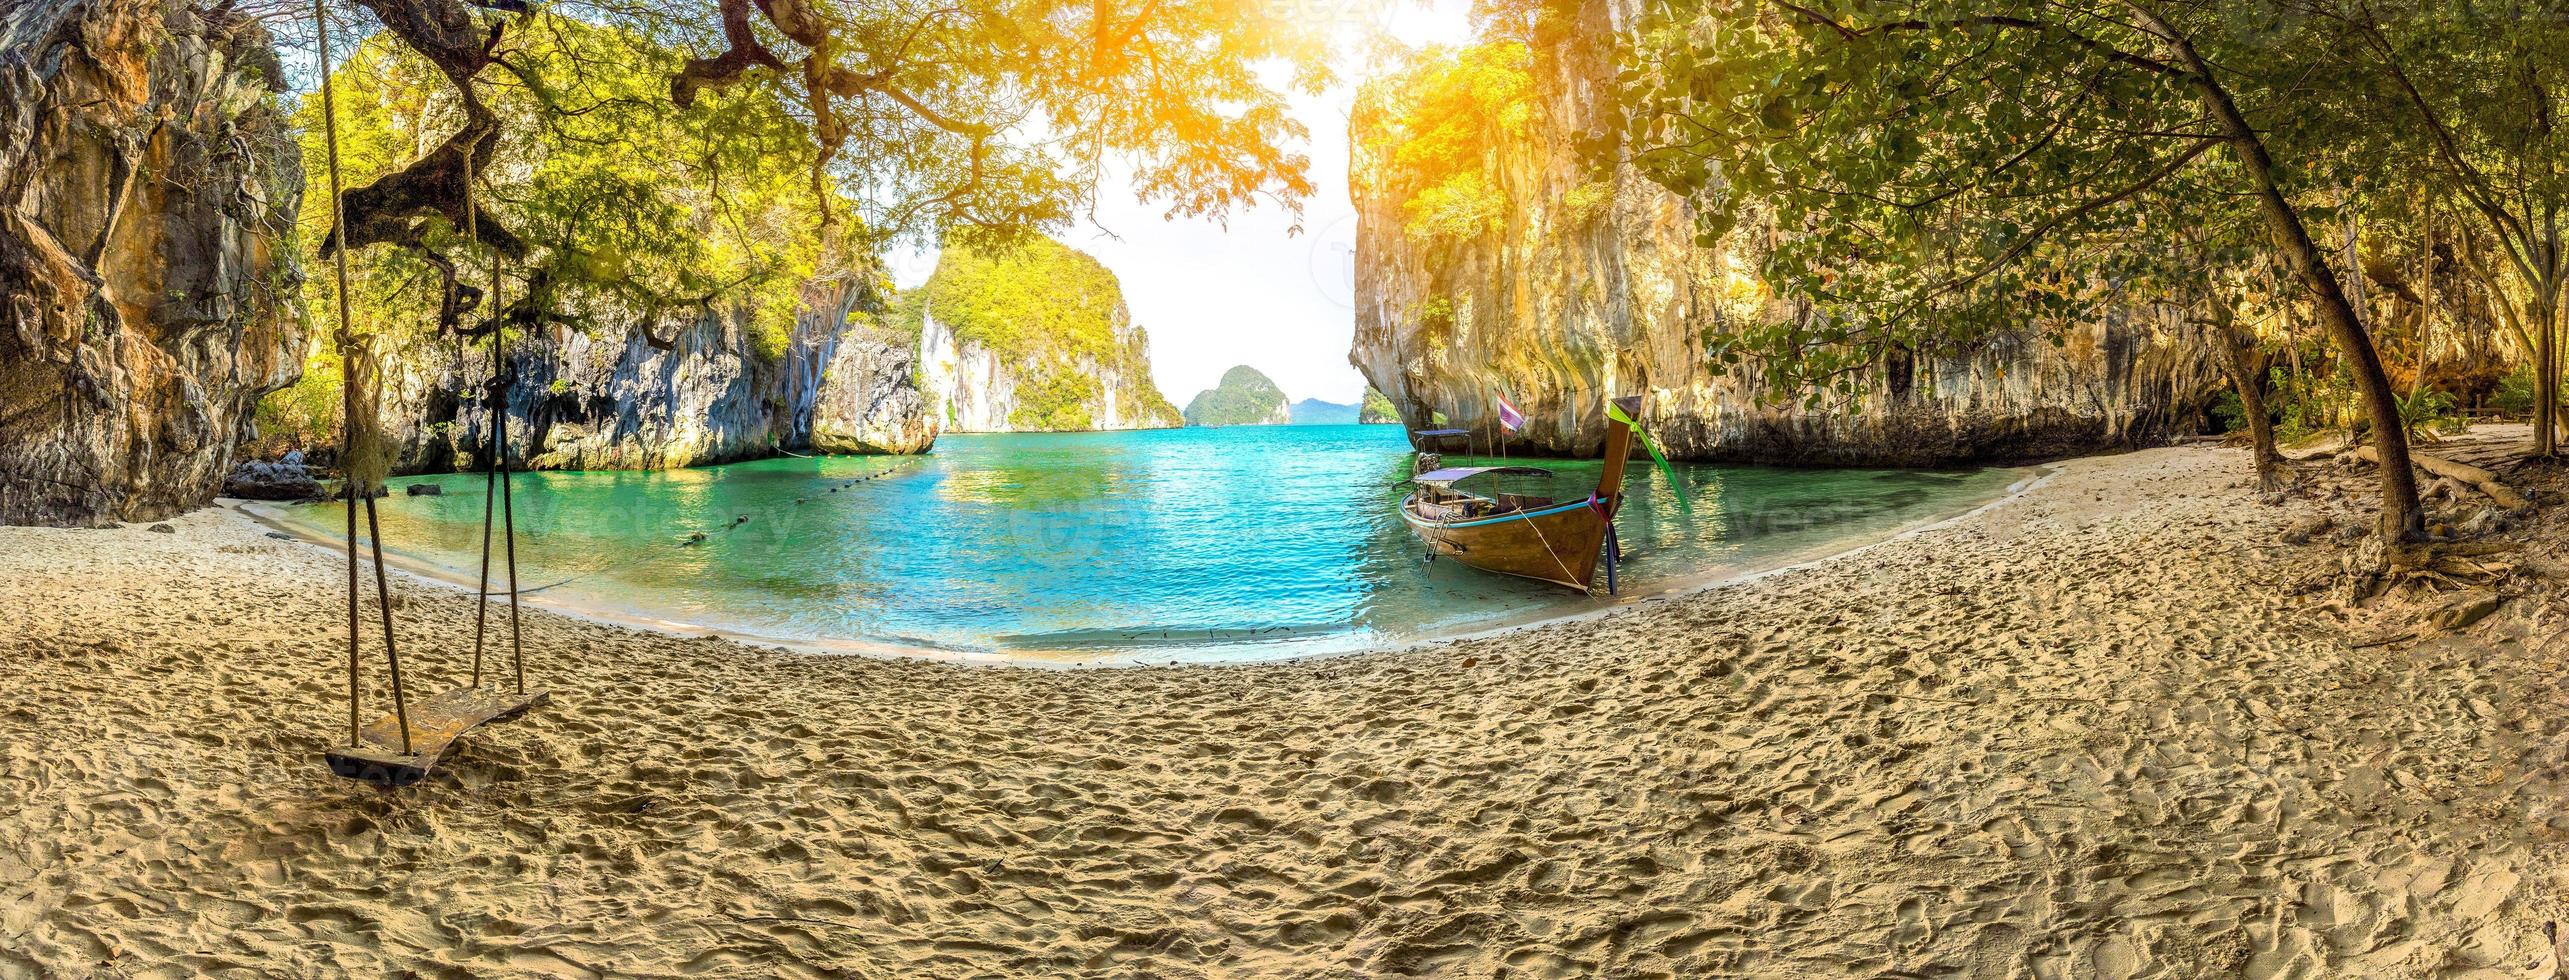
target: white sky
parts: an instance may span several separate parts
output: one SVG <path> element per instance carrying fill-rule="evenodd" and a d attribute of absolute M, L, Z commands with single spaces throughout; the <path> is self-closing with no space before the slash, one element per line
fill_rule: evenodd
<path fill-rule="evenodd" d="M 1292 109 L 1310 131 L 1310 176 L 1316 190 L 1305 203 L 1300 236 L 1288 236 L 1292 217 L 1272 206 L 1230 214 L 1226 226 L 1207 220 L 1163 221 L 1161 205 L 1140 203 L 1119 183 L 1100 187 L 1096 224 L 1081 223 L 1059 237 L 1096 257 L 1118 277 L 1135 321 L 1148 331 L 1153 372 L 1161 391 L 1181 407 L 1233 365 L 1247 364 L 1269 375 L 1293 401 L 1311 397 L 1348 404 L 1360 400 L 1365 382 L 1351 366 L 1354 214 L 1348 195 L 1347 120 L 1361 72 L 1350 69 L 1346 82 L 1315 97 L 1296 95 Z M 1462 43 L 1468 36 L 1467 0 L 1351 0 L 1390 7 L 1390 32 L 1406 44 Z M 889 256 L 896 280 L 905 289 L 924 281 L 934 270 L 933 252 Z"/>

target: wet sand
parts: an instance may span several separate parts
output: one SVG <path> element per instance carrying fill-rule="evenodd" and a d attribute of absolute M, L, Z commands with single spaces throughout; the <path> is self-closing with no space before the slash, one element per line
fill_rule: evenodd
<path fill-rule="evenodd" d="M 802 653 L 652 633 L 537 611 L 528 620 L 528 673 L 557 699 L 533 717 L 477 734 L 433 781 L 392 795 L 330 778 L 317 757 L 346 731 L 338 556 L 217 508 L 174 521 L 175 530 L 0 530 L 0 975 L 1131 976 L 2549 976 L 2558 971 L 2564 873 L 2562 603 L 2544 587 L 2518 584 L 2495 616 L 2456 636 L 2373 644 L 2404 610 L 2339 610 L 2325 589 L 2341 550 L 2278 543 L 2286 527 L 2347 502 L 2329 495 L 2260 505 L 2236 450 L 2185 447 L 2079 461 L 2007 503 L 1844 557 L 1586 619 L 1416 649 L 1279 664 L 1070 672 Z M 420 689 L 457 676 L 471 639 L 470 597 L 407 578 L 396 583 L 408 660 Z M 2537 530 L 2536 562 L 2558 562 L 2558 530 Z"/>

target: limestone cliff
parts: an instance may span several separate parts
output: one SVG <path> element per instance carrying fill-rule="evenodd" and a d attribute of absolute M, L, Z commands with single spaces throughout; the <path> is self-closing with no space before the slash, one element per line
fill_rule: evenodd
<path fill-rule="evenodd" d="M 914 454 L 927 452 L 938 433 L 938 422 L 915 383 L 917 352 L 904 341 L 874 329 L 841 333 L 835 354 L 825 362 L 824 378 L 811 409 L 807 444 L 817 452 L 860 454 Z"/>
<path fill-rule="evenodd" d="M 660 469 L 761 458 L 782 450 L 845 453 L 919 453 L 931 447 L 937 431 L 913 382 L 910 351 L 875 320 L 881 306 L 864 286 L 817 286 L 806 291 L 805 304 L 780 358 L 757 351 L 745 311 L 721 304 L 676 324 L 639 324 L 589 316 L 585 329 L 558 328 L 539 343 L 520 343 L 509 351 L 513 378 L 507 397 L 513 462 L 535 469 Z M 391 359 L 383 416 L 397 448 L 397 472 L 431 472 L 487 466 L 488 410 L 457 392 L 477 389 L 489 374 L 486 350 L 478 347 L 457 359 L 451 347 L 418 342 Z"/>
<path fill-rule="evenodd" d="M 518 22 L 509 43 L 522 72 L 549 80 L 542 101 L 527 88 L 495 85 L 488 93 L 504 123 L 493 163 L 477 186 L 490 228 L 511 227 L 525 254 L 501 258 L 448 235 L 442 220 L 420 223 L 416 242 L 361 247 L 350 254 L 353 317 L 370 332 L 385 370 L 380 413 L 399 473 L 488 465 L 490 352 L 484 340 L 465 345 L 441 306 L 439 262 L 455 263 L 475 292 L 456 320 L 478 321 L 481 291 L 496 288 L 512 310 L 504 399 L 512 461 L 540 469 L 659 469 L 759 458 L 781 451 L 923 452 L 937 434 L 912 381 L 911 359 L 886 321 L 883 280 L 874 259 L 828 233 L 821 216 L 851 203 L 811 184 L 802 142 L 695 140 L 691 132 L 789 132 L 789 109 L 769 93 L 743 92 L 681 108 L 665 99 L 632 97 L 666 85 L 659 70 L 681 54 L 639 34 L 547 13 Z M 447 130 L 417 109 L 452 97 L 445 73 L 382 34 L 358 44 L 335 74 L 346 179 L 361 188 L 411 159 L 408 148 Z M 305 382 L 268 401 L 272 452 L 283 453 L 289 436 L 327 451 L 338 439 L 336 365 L 321 357 Z M 335 276 L 307 295 L 316 316 L 330 316 Z M 307 140 L 319 122 L 317 99 L 302 107 Z M 326 207 L 306 212 L 305 227 L 328 227 Z M 648 152 L 683 139 L 690 153 Z M 310 186 L 307 200 L 327 201 L 322 186 Z"/>
<path fill-rule="evenodd" d="M 300 279 L 287 239 L 302 178 L 297 150 L 274 100 L 283 77 L 266 32 L 247 16 L 163 0 L 18 0 L 0 5 L 0 522 L 76 525 L 160 519 L 204 503 L 215 493 L 261 394 L 293 381 L 301 362 L 302 326 L 290 301 Z"/>
<path fill-rule="evenodd" d="M 1180 415 L 1151 380 L 1146 331 L 1132 322 L 1115 276 L 1089 255 L 1042 238 L 1010 252 L 988 255 L 964 248 L 947 248 L 928 282 L 903 297 L 906 311 L 917 332 L 920 384 L 932 416 L 949 432 L 1068 431 L 1175 427 Z"/>
<path fill-rule="evenodd" d="M 1490 126 L 1516 128 L 1470 160 L 1476 172 L 1431 189 L 1409 167 L 1401 86 L 1372 86 L 1354 118 L 1351 176 L 1359 216 L 1354 363 L 1415 428 L 1439 411 L 1460 425 L 1489 426 L 1502 393 L 1530 416 L 1515 451 L 1583 455 L 1599 451 L 1605 426 L 1602 401 L 1610 394 L 1648 394 L 1651 427 L 1674 453 L 1691 458 L 1804 463 L 1913 465 L 2050 456 L 2142 443 L 2196 422 L 2223 379 L 2209 347 L 2137 313 L 2072 326 L 2058 349 L 2032 332 L 1995 337 L 1961 358 L 1904 357 L 1878 366 L 1858 401 L 1806 404 L 1796 393 L 1767 390 L 1748 364 L 1726 369 L 1709 363 L 1703 337 L 1778 310 L 1755 278 L 1754 234 L 1703 248 L 1683 200 L 1635 174 L 1620 146 L 1612 38 L 1624 13 L 1606 0 L 1563 0 L 1548 7 L 1542 37 L 1521 55 L 1522 88 L 1497 92 L 1520 103 L 1493 114 Z M 1475 97 L 1491 99 L 1493 68 L 1477 65 Z"/>

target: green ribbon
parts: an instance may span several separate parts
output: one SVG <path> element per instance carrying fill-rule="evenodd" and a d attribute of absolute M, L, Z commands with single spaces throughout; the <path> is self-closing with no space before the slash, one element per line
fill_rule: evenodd
<path fill-rule="evenodd" d="M 1607 414 L 1611 420 L 1625 424 L 1640 442 L 1666 478 L 1669 487 L 1676 497 L 1681 513 L 1691 516 L 1691 504 L 1682 482 L 1660 449 L 1642 428 L 1639 423 L 1610 401 L 1607 406 Z"/>

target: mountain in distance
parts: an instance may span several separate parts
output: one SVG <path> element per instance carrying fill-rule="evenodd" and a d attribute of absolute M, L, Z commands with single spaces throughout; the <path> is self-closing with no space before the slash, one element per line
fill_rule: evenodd
<path fill-rule="evenodd" d="M 1242 364 L 1229 369 L 1215 388 L 1205 390 L 1194 397 L 1184 411 L 1185 423 L 1191 426 L 1253 425 L 1289 424 L 1294 421 L 1291 406 L 1281 389 L 1270 379 L 1254 368 Z"/>
<path fill-rule="evenodd" d="M 1331 402 L 1315 398 L 1306 398 L 1292 403 L 1290 407 L 1291 424 L 1300 425 L 1332 425 L 1353 424 L 1358 421 L 1360 411 L 1358 405 Z"/>

